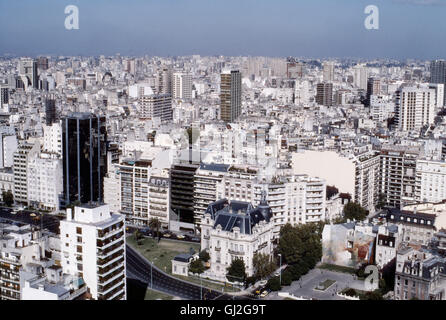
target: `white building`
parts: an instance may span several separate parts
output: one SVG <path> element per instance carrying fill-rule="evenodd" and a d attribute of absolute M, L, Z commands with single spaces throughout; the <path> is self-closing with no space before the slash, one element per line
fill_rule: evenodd
<path fill-rule="evenodd" d="M 45 210 L 58 211 L 60 199 L 59 198 L 63 191 L 63 168 L 62 161 L 58 154 L 42 152 L 43 153 L 34 153 L 28 158 L 27 178 L 28 200 L 28 204 L 38 207 Z"/>
<path fill-rule="evenodd" d="M 401 87 L 396 93 L 396 102 L 395 113 L 398 129 L 404 131 L 420 130 L 423 126 L 433 124 L 436 110 L 436 90 L 419 87 Z"/>
<path fill-rule="evenodd" d="M 11 127 L 1 127 L 0 130 L 0 168 L 11 167 L 13 166 L 13 153 L 17 150 L 18 146 L 17 139 L 14 129 Z"/>
<path fill-rule="evenodd" d="M 416 191 L 416 200 L 419 202 L 440 202 L 446 199 L 446 163 L 438 161 L 418 160 L 416 168 L 416 182 L 417 186 Z"/>
<path fill-rule="evenodd" d="M 181 99 L 190 100 L 192 97 L 192 78 L 190 74 L 188 74 L 180 72 L 175 72 L 172 76 L 172 98 L 175 99 Z"/>
<path fill-rule="evenodd" d="M 122 215 L 110 213 L 108 205 L 83 205 L 67 210 L 67 219 L 60 222 L 60 230 L 62 250 L 62 265 L 64 273 L 82 277 L 85 282 L 93 299 L 104 300 L 126 300 L 126 278 L 125 233 L 124 217 Z"/>
<path fill-rule="evenodd" d="M 49 126 L 43 124 L 44 137 L 43 141 L 42 150 L 48 152 L 58 154 L 61 158 L 62 154 L 62 132 L 61 121 L 56 122 Z"/>
<path fill-rule="evenodd" d="M 370 95 L 370 105 L 372 116 L 374 121 L 381 122 L 386 120 L 391 117 L 394 112 L 395 106 L 390 95 Z"/>
<path fill-rule="evenodd" d="M 259 253 L 271 256 L 273 252 L 273 232 L 274 226 L 272 220 L 272 213 L 264 198 L 258 207 L 254 208 L 250 203 L 238 201 L 229 201 L 225 199 L 212 203 L 208 208 L 201 224 L 202 231 L 201 236 L 201 249 L 209 251 L 210 257 L 210 269 L 204 272 L 204 276 L 221 281 L 227 281 L 226 275 L 227 269 L 231 264 L 234 259 L 243 259 L 245 266 L 247 275 L 252 276 L 255 272 L 253 264 L 253 260 L 254 254 Z"/>

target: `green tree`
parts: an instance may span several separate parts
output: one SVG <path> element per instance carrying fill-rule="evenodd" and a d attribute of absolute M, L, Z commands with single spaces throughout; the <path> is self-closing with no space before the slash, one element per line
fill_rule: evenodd
<path fill-rule="evenodd" d="M 292 274 L 293 280 L 297 280 L 302 275 L 313 269 L 320 260 L 322 255 L 321 235 L 323 227 L 323 223 L 307 223 L 309 224 L 293 226 L 287 224 L 281 228 L 278 249 L 279 253 L 281 253 L 285 263 L 289 265 L 289 270 Z"/>
<path fill-rule="evenodd" d="M 150 218 L 148 226 L 153 230 L 156 230 L 156 234 L 154 231 L 153 235 L 154 239 L 156 236 L 159 236 L 159 230 L 161 226 L 161 223 L 158 218 Z"/>
<path fill-rule="evenodd" d="M 367 216 L 368 215 L 368 211 L 360 206 L 358 203 L 352 202 L 350 202 L 344 206 L 344 211 L 343 209 L 345 219 L 360 221 L 364 220 Z"/>
<path fill-rule="evenodd" d="M 381 209 L 387 204 L 386 202 L 387 198 L 386 200 L 386 195 L 382 193 L 380 193 L 378 198 L 378 202 L 376 206 L 376 209 Z"/>
<path fill-rule="evenodd" d="M 246 270 L 244 262 L 242 259 L 237 258 L 232 261 L 232 262 L 230 266 L 227 270 L 227 276 L 226 274 L 227 279 L 231 282 L 244 282 L 246 278 Z"/>
<path fill-rule="evenodd" d="M 266 277 L 273 273 L 276 268 L 276 265 L 275 261 L 273 261 L 269 255 L 260 253 L 256 253 L 253 257 L 253 266 L 255 270 L 255 275 L 259 278 L 261 279 Z"/>
<path fill-rule="evenodd" d="M 201 260 L 200 259 L 196 259 L 192 261 L 189 266 L 189 272 L 193 273 L 194 274 L 199 274 L 203 273 L 205 269 L 203 264 Z"/>
<path fill-rule="evenodd" d="M 2 194 L 3 202 L 7 205 L 5 206 L 11 207 L 14 202 L 13 192 L 12 194 L 11 190 L 7 190 L 9 191 L 3 191 Z"/>
<path fill-rule="evenodd" d="M 278 277 L 274 277 L 269 279 L 266 285 L 266 288 L 270 289 L 272 291 L 279 291 L 281 289 L 280 278 Z"/>
<path fill-rule="evenodd" d="M 199 254 L 199 256 L 200 260 L 204 262 L 208 262 L 210 260 L 210 256 L 208 252 L 206 250 L 202 250 Z"/>
<path fill-rule="evenodd" d="M 287 270 L 283 272 L 282 273 L 282 285 L 287 286 L 291 285 L 292 281 L 293 281 L 293 277 L 291 273 L 291 271 Z"/>

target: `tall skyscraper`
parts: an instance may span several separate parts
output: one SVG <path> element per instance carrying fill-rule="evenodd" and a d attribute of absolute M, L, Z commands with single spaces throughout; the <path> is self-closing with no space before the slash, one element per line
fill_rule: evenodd
<path fill-rule="evenodd" d="M 402 87 L 396 91 L 396 102 L 395 115 L 397 124 L 399 130 L 404 131 L 419 130 L 424 126 L 434 123 L 436 100 L 436 94 L 434 89 L 431 89 L 419 87 Z"/>
<path fill-rule="evenodd" d="M 330 61 L 323 63 L 323 81 L 326 82 L 330 82 L 334 81 L 334 63 Z"/>
<path fill-rule="evenodd" d="M 89 113 L 73 113 L 63 118 L 62 123 L 63 172 L 64 190 L 64 200 L 66 205 L 77 201 L 81 203 L 96 202 L 101 202 L 103 199 L 103 180 L 107 170 L 107 162 L 106 145 L 107 141 L 106 122 L 105 117 L 99 116 Z"/>
<path fill-rule="evenodd" d="M 317 86 L 316 102 L 320 105 L 329 106 L 333 105 L 333 85 L 334 84 L 325 82 L 323 83 L 318 83 Z"/>
<path fill-rule="evenodd" d="M 19 69 L 19 75 L 22 79 L 22 81 L 27 84 L 25 84 L 25 88 L 29 87 L 30 86 L 36 89 L 38 89 L 38 80 L 37 67 L 37 63 L 34 59 L 28 58 L 24 58 L 20 60 Z"/>
<path fill-rule="evenodd" d="M 359 88 L 363 90 L 366 90 L 367 88 L 367 82 L 368 74 L 367 67 L 364 65 L 363 64 L 361 65 L 357 64 L 353 69 L 354 77 L 354 85 Z"/>
<path fill-rule="evenodd" d="M 172 94 L 172 71 L 171 69 L 166 67 L 161 70 L 158 74 L 158 93 L 161 94 Z"/>
<path fill-rule="evenodd" d="M 181 99 L 190 100 L 192 97 L 192 78 L 190 74 L 183 73 L 179 72 L 175 73 L 173 73 L 172 82 L 172 97 L 175 99 Z"/>
<path fill-rule="evenodd" d="M 304 64 L 301 62 L 296 61 L 296 59 L 291 57 L 287 58 L 287 78 L 302 78 L 304 73 Z"/>
<path fill-rule="evenodd" d="M 240 116 L 241 112 L 241 73 L 237 70 L 233 70 L 229 71 L 223 71 L 221 74 L 220 96 L 221 110 L 221 119 L 226 122 L 233 122 Z"/>
<path fill-rule="evenodd" d="M 431 83 L 444 84 L 446 88 L 446 61 L 444 60 L 435 60 L 431 62 L 430 66 L 430 70 L 431 74 L 430 81 Z M 443 105 L 446 105 L 446 96 L 445 94 Z"/>
<path fill-rule="evenodd" d="M 4 105 L 9 103 L 9 88 L 6 86 L 0 86 L 0 108 L 3 108 Z"/>
<path fill-rule="evenodd" d="M 47 98 L 45 101 L 45 111 L 46 121 L 46 125 L 49 126 L 55 122 L 56 120 L 56 107 L 55 100 L 51 98 Z"/>
<path fill-rule="evenodd" d="M 45 57 L 42 56 L 37 59 L 37 68 L 41 70 L 47 70 L 48 68 L 48 59 L 49 58 Z"/>
<path fill-rule="evenodd" d="M 373 95 L 380 95 L 381 89 L 381 84 L 380 79 L 379 79 L 371 77 L 368 80 L 367 85 L 366 104 L 368 106 L 370 106 L 370 96 Z"/>

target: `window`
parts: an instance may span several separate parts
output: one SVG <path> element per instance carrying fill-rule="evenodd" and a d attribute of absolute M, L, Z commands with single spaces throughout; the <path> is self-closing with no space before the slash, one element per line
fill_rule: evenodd
<path fill-rule="evenodd" d="M 80 227 L 76 227 L 76 233 L 78 234 L 82 234 L 82 228 Z"/>

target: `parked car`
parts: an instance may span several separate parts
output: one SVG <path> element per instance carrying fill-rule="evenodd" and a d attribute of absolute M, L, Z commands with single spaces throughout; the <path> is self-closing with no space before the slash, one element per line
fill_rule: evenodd
<path fill-rule="evenodd" d="M 260 295 L 261 298 L 265 298 L 269 293 L 269 291 L 268 290 L 264 290 Z"/>
<path fill-rule="evenodd" d="M 164 233 L 163 236 L 163 237 L 170 238 L 171 236 L 172 235 L 168 233 Z"/>
<path fill-rule="evenodd" d="M 177 238 L 179 239 L 183 239 L 186 237 L 183 235 L 177 235 Z"/>

